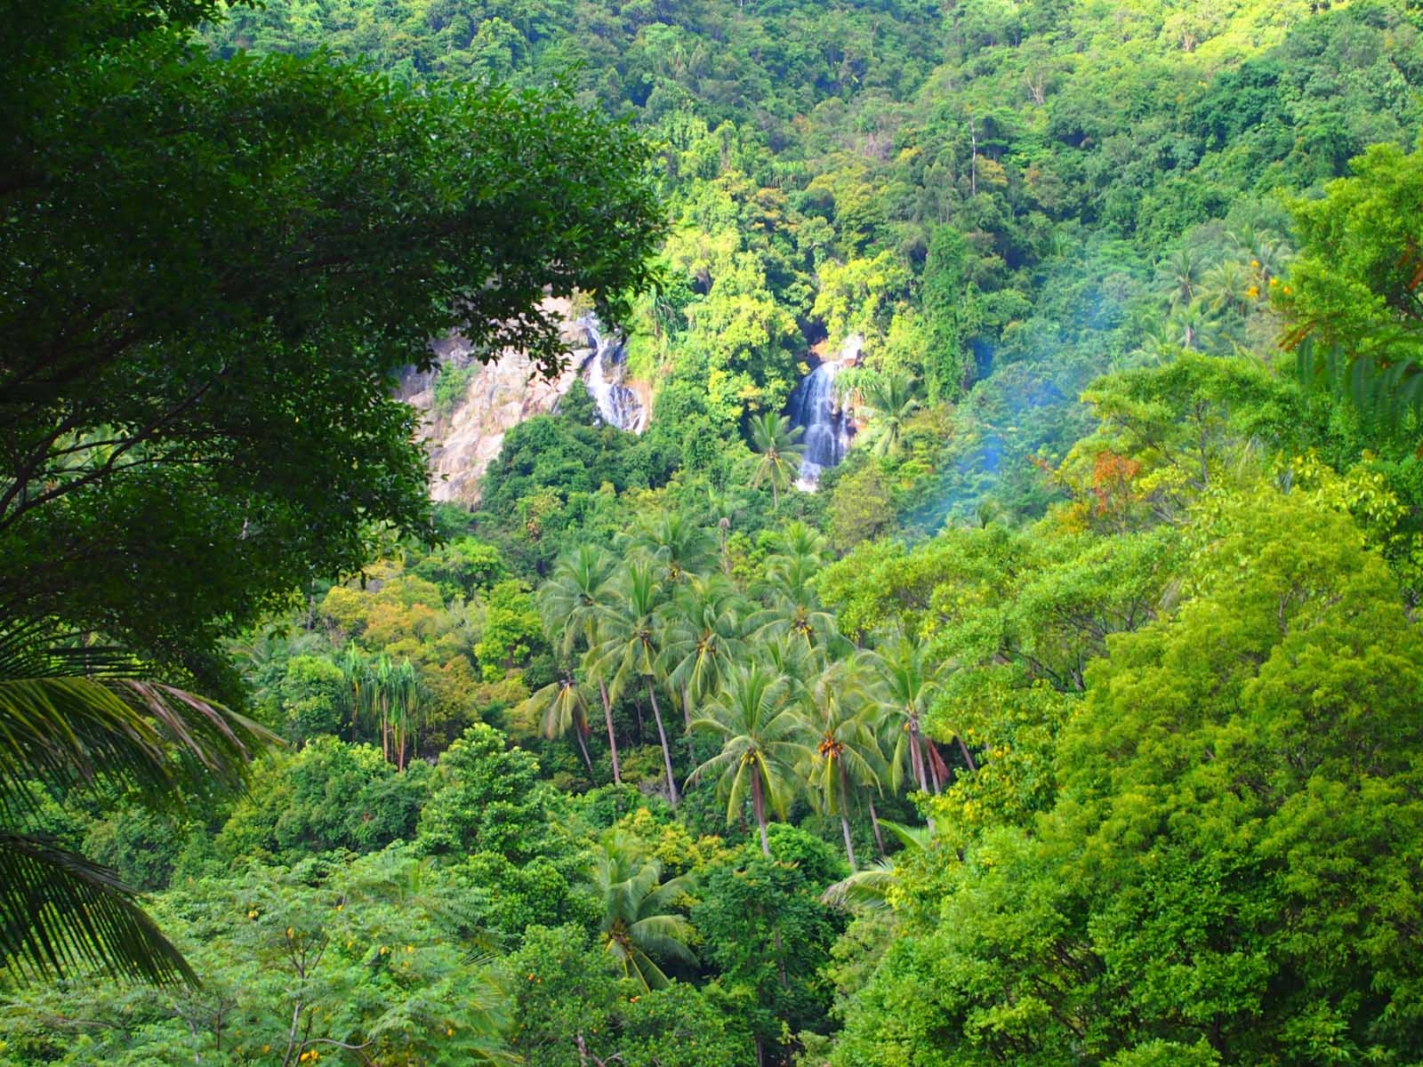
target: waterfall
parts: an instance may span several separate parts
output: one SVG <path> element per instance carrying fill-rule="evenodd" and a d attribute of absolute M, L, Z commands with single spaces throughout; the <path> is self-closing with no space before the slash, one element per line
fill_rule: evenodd
<path fill-rule="evenodd" d="M 592 350 L 580 367 L 580 375 L 597 407 L 600 417 L 604 423 L 628 432 L 640 433 L 645 427 L 646 414 L 636 392 L 622 384 L 626 365 L 626 355 L 622 339 L 615 334 L 604 335 L 596 318 L 590 315 L 578 320 L 588 335 Z"/>
<path fill-rule="evenodd" d="M 800 442 L 804 447 L 799 483 L 802 488 L 814 489 L 822 470 L 840 464 L 848 450 L 853 434 L 853 428 L 847 411 L 842 408 L 835 393 L 834 382 L 843 365 L 840 361 L 826 361 L 818 366 L 797 385 L 790 398 L 788 410 L 792 425 L 805 428 Z"/>

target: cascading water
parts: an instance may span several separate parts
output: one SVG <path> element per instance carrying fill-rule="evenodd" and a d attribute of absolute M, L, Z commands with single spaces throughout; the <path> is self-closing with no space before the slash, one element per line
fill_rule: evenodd
<path fill-rule="evenodd" d="M 802 488 L 813 489 L 824 469 L 838 465 L 844 458 L 850 446 L 854 430 L 848 411 L 841 406 L 834 387 L 835 378 L 844 365 L 841 361 L 826 361 L 818 366 L 797 385 L 790 398 L 788 410 L 792 425 L 805 429 L 800 443 L 804 446 L 799 482 Z"/>
<path fill-rule="evenodd" d="M 595 404 L 604 423 L 628 432 L 640 433 L 646 426 L 646 414 L 636 392 L 622 384 L 626 363 L 626 354 L 622 340 L 615 335 L 604 336 L 597 320 L 592 316 L 586 316 L 578 321 L 586 331 L 593 349 L 580 367 L 580 374 Z"/>

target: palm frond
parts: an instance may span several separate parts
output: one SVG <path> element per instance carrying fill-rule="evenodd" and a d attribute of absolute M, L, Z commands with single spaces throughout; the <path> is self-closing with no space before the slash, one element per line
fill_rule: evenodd
<path fill-rule="evenodd" d="M 196 976 L 177 949 L 160 933 L 155 923 L 135 903 L 133 891 L 123 884 L 114 872 L 33 837 L 0 829 L 0 960 L 20 983 L 66 976 L 85 966 L 104 970 L 115 976 L 165 984 L 180 980 L 196 986 Z"/>
<path fill-rule="evenodd" d="M 630 925 L 629 930 L 635 944 L 640 951 L 694 964 L 698 961 L 687 943 L 692 936 L 693 928 L 686 918 L 676 915 L 649 915 Z"/>
<path fill-rule="evenodd" d="M 1423 420 L 1423 335 L 1418 330 L 1392 326 L 1378 328 L 1357 339 L 1349 349 L 1339 344 L 1323 344 L 1311 336 L 1301 337 L 1295 344 L 1297 379 L 1307 389 L 1320 386 L 1339 397 L 1346 397 L 1368 428 L 1388 433 L 1398 432 Z"/>
<path fill-rule="evenodd" d="M 174 687 L 128 678 L 39 676 L 0 678 L 0 812 L 10 814 L 12 801 L 25 795 L 20 782 L 35 778 L 63 785 L 100 780 L 138 791 L 150 805 L 168 808 L 182 807 L 186 794 L 215 783 L 225 787 L 242 785 L 250 758 L 277 739 L 262 727 L 211 702 Z"/>
<path fill-rule="evenodd" d="M 893 863 L 888 861 L 879 861 L 871 867 L 855 872 L 848 877 L 827 887 L 820 899 L 824 904 L 840 907 L 862 906 L 872 908 L 888 907 L 886 895 L 897 879 Z"/>

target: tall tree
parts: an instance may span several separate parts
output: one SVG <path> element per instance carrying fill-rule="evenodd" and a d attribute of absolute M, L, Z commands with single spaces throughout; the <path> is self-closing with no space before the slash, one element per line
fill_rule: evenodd
<path fill-rule="evenodd" d="M 769 483 L 773 493 L 773 507 L 778 510 L 780 494 L 793 484 L 800 467 L 804 447 L 798 443 L 803 428 L 791 426 L 787 417 L 774 413 L 751 416 L 750 425 L 753 451 L 759 456 L 754 469 L 752 481 L 753 488 Z"/>
<path fill-rule="evenodd" d="M 906 420 L 921 406 L 914 392 L 914 381 L 906 376 L 891 374 L 875 376 L 866 381 L 860 390 L 861 401 L 870 413 L 869 443 L 873 453 L 882 457 L 898 453 Z"/>
<path fill-rule="evenodd" d="M 661 614 L 661 582 L 657 567 L 653 563 L 633 561 L 619 571 L 614 585 L 615 601 L 601 620 L 595 669 L 609 671 L 612 677 L 611 690 L 616 696 L 632 685 L 642 686 L 652 706 L 664 758 L 669 798 L 674 808 L 678 801 L 678 791 L 668 738 L 657 695 L 659 685 L 667 679 L 663 653 L 664 625 Z"/>
<path fill-rule="evenodd" d="M 580 644 L 590 664 L 595 660 L 600 622 L 610 609 L 613 599 L 609 581 L 613 565 L 611 558 L 595 545 L 583 543 L 558 561 L 549 579 L 539 590 L 538 604 L 551 644 L 565 656 L 570 656 Z M 605 718 L 614 784 L 621 784 L 618 750 L 606 677 L 594 668 Z"/>
<path fill-rule="evenodd" d="M 746 604 L 733 584 L 720 573 L 705 577 L 692 576 L 667 607 L 664 641 L 669 683 L 680 692 L 689 731 L 694 708 L 718 689 L 743 651 L 742 625 Z"/>
<path fill-rule="evenodd" d="M 874 654 L 881 687 L 881 735 L 891 753 L 889 762 L 890 780 L 893 788 L 900 789 L 907 778 L 923 792 L 930 792 L 933 777 L 934 792 L 938 791 L 938 758 L 923 731 L 924 720 L 939 686 L 936 669 L 924 647 L 912 638 L 901 634 Z"/>
<path fill-rule="evenodd" d="M 588 873 L 594 894 L 604 948 L 622 967 L 625 975 L 640 982 L 645 989 L 667 987 L 668 978 L 652 957 L 695 963 L 696 958 L 690 947 L 694 933 L 687 919 L 673 910 L 679 900 L 689 894 L 695 883 L 689 875 L 662 880 L 662 862 L 645 855 L 639 842 L 624 834 L 614 831 L 604 837 L 594 850 Z"/>
<path fill-rule="evenodd" d="M 612 301 L 643 280 L 661 222 L 640 165 L 647 151 L 630 129 L 578 109 L 567 99 L 452 86 L 412 88 L 312 57 L 215 58 L 191 42 L 191 27 L 222 12 L 211 0 L 114 0 L 103 5 L 64 0 L 43 6 L 8 4 L 0 14 L 0 205 L 6 253 L 0 263 L 0 575 L 10 612 L 29 618 L 52 616 L 107 633 L 158 663 L 177 663 L 202 676 L 226 675 L 217 643 L 318 576 L 356 572 L 370 556 L 381 523 L 419 534 L 429 529 L 426 474 L 410 408 L 393 397 L 390 381 L 403 365 L 430 366 L 429 339 L 460 328 L 482 353 L 521 347 L 550 370 L 562 352 L 558 317 L 543 303 L 546 293 L 594 292 Z"/>
<path fill-rule="evenodd" d="M 768 806 L 784 819 L 797 786 L 795 769 L 812 755 L 807 740 L 812 735 L 799 707 L 787 699 L 789 688 L 785 679 L 759 662 L 736 668 L 702 716 L 694 720 L 692 726 L 722 739 L 722 751 L 695 769 L 689 782 L 715 776 L 719 794 L 727 798 L 727 824 L 733 823 L 749 798 L 758 827 L 763 854 L 771 855 L 766 830 Z"/>
<path fill-rule="evenodd" d="M 884 772 L 884 761 L 876 732 L 875 707 L 870 697 L 870 666 L 863 655 L 855 654 L 825 663 L 809 691 L 810 704 L 808 718 L 817 738 L 808 771 L 809 788 L 822 810 L 839 818 L 850 870 L 857 870 L 849 817 L 859 790 L 879 790 Z"/>
<path fill-rule="evenodd" d="M 586 741 L 589 730 L 587 715 L 589 700 L 584 685 L 576 680 L 571 670 L 565 668 L 560 677 L 531 694 L 525 703 L 527 709 L 540 717 L 540 725 L 545 737 L 552 739 L 572 732 L 591 778 L 594 772 Z"/>

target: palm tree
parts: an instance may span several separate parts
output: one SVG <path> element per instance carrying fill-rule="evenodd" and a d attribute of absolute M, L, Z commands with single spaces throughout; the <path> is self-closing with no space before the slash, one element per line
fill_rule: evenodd
<path fill-rule="evenodd" d="M 1228 259 L 1220 263 L 1204 274 L 1201 283 L 1202 298 L 1212 311 L 1230 311 L 1243 313 L 1260 293 L 1250 269 L 1240 262 Z"/>
<path fill-rule="evenodd" d="M 689 779 L 689 783 L 711 775 L 717 776 L 719 794 L 727 798 L 727 824 L 734 822 L 749 795 L 759 830 L 763 854 L 770 857 L 766 813 L 768 805 L 784 819 L 796 785 L 795 768 L 810 759 L 812 752 L 806 740 L 810 732 L 798 706 L 786 698 L 789 688 L 785 679 L 757 661 L 748 666 L 734 669 L 722 690 L 706 709 L 706 714 L 693 721 L 693 729 L 714 733 L 722 738 L 722 749 L 716 756 L 697 767 Z"/>
<path fill-rule="evenodd" d="M 875 455 L 888 456 L 898 452 L 905 423 L 921 404 L 913 394 L 914 379 L 898 375 L 885 375 L 875 377 L 864 383 L 860 391 L 862 403 L 871 411 L 870 437 L 871 447 Z"/>
<path fill-rule="evenodd" d="M 812 526 L 801 520 L 794 520 L 768 535 L 767 542 L 771 552 L 767 564 L 768 571 L 773 573 L 794 563 L 804 563 L 808 568 L 808 573 L 812 574 L 826 562 L 827 538 Z"/>
<path fill-rule="evenodd" d="M 422 688 L 417 671 L 407 658 L 397 665 L 393 665 L 384 677 L 382 699 L 391 737 L 391 743 L 398 770 L 404 771 L 407 759 L 407 749 L 417 744 L 423 708 Z"/>
<path fill-rule="evenodd" d="M 773 492 L 773 508 L 778 510 L 780 493 L 793 483 L 800 469 L 803 447 L 797 443 L 804 430 L 800 427 L 792 427 L 788 418 L 775 413 L 751 416 L 750 423 L 753 450 L 760 456 L 751 479 L 753 488 L 769 482 Z"/>
<path fill-rule="evenodd" d="M 1169 304 L 1172 308 L 1188 305 L 1196 300 L 1205 266 L 1202 256 L 1193 249 L 1182 247 L 1163 260 L 1157 267 L 1157 277 Z"/>
<path fill-rule="evenodd" d="M 249 758 L 277 740 L 263 728 L 205 699 L 163 683 L 140 680 L 141 664 L 119 650 L 86 646 L 44 624 L 7 621 L 0 625 L 0 965 L 18 982 L 69 977 L 85 967 L 98 967 L 116 976 L 160 983 L 197 980 L 186 961 L 135 902 L 135 894 L 112 872 L 25 830 L 36 803 L 31 782 L 72 790 L 105 786 L 134 793 L 152 807 L 181 811 L 187 796 L 209 794 L 213 786 L 242 787 Z"/>
<path fill-rule="evenodd" d="M 896 859 L 882 859 L 864 870 L 854 871 L 849 877 L 827 887 L 821 896 L 822 902 L 837 907 L 860 906 L 877 909 L 888 907 L 887 893 L 900 880 Z M 904 826 L 884 819 L 880 824 L 889 830 L 901 841 L 904 855 L 912 855 L 930 848 L 931 832 L 928 828 Z"/>
<path fill-rule="evenodd" d="M 688 574 L 701 571 L 709 561 L 712 547 L 710 534 L 683 512 L 674 511 L 643 518 L 630 539 L 633 547 L 663 568 L 665 582 L 674 586 L 682 582 Z"/>
<path fill-rule="evenodd" d="M 590 728 L 587 719 L 588 693 L 584 685 L 576 681 L 571 671 L 565 669 L 561 677 L 531 694 L 523 704 L 523 710 L 539 715 L 542 732 L 546 738 L 562 737 L 572 730 L 591 779 L 594 772 L 586 741 Z"/>
<path fill-rule="evenodd" d="M 923 721 L 938 687 L 937 672 L 929 663 L 924 648 L 914 639 L 902 634 L 873 656 L 881 686 L 881 732 L 891 753 L 889 765 L 892 789 L 899 790 L 908 776 L 925 793 L 930 791 L 929 773 L 935 756 L 927 752 L 928 745 L 922 731 Z"/>
<path fill-rule="evenodd" d="M 605 950 L 621 963 L 626 977 L 638 979 L 647 990 L 666 987 L 668 978 L 654 960 L 654 956 L 695 964 L 696 959 L 689 946 L 693 931 L 687 919 L 670 911 L 677 901 L 688 893 L 695 884 L 690 874 L 663 881 L 661 861 L 643 856 L 636 842 L 616 830 L 605 836 L 595 849 L 587 872 L 599 907 L 601 934 Z"/>
<path fill-rule="evenodd" d="M 742 651 L 741 624 L 745 603 L 732 582 L 720 573 L 705 577 L 694 576 L 680 589 L 669 607 L 664 633 L 664 651 L 669 683 L 680 692 L 689 731 L 694 703 L 700 703 L 718 689 Z"/>
<path fill-rule="evenodd" d="M 867 667 L 863 654 L 853 654 L 845 658 L 827 663 L 815 680 L 810 691 L 812 708 L 810 719 L 818 736 L 808 775 L 811 792 L 826 813 L 839 816 L 849 865 L 852 871 L 857 869 L 848 815 L 856 789 L 880 789 L 883 759 L 874 727 L 874 708 L 867 700 Z"/>
<path fill-rule="evenodd" d="M 1202 351 L 1209 347 L 1215 340 L 1215 323 L 1201 297 L 1189 303 L 1178 305 L 1173 311 L 1168 320 L 1168 328 L 1175 332 L 1176 342 L 1186 349 Z"/>
<path fill-rule="evenodd" d="M 825 648 L 835 643 L 839 635 L 833 614 L 824 609 L 814 588 L 814 580 L 820 569 L 819 555 L 810 553 L 799 553 L 792 555 L 777 555 L 768 560 L 766 581 L 761 588 L 760 594 L 766 606 L 747 622 L 759 637 L 791 636 L 804 643 L 807 648 Z"/>
<path fill-rule="evenodd" d="M 670 804 L 675 808 L 679 799 L 669 744 L 657 696 L 657 683 L 665 677 L 662 653 L 663 624 L 660 611 L 660 583 L 657 568 L 651 563 L 634 561 L 620 571 L 614 589 L 617 598 L 600 621 L 598 650 L 595 654 L 596 669 L 611 673 L 613 694 L 621 693 L 630 684 L 642 684 L 651 703 L 664 756 Z"/>
<path fill-rule="evenodd" d="M 591 662 L 598 644 L 599 623 L 611 609 L 612 597 L 609 580 L 612 570 L 612 559 L 603 550 L 591 544 L 583 544 L 557 562 L 549 579 L 539 590 L 538 607 L 551 643 L 563 656 L 570 656 L 580 643 Z M 600 673 L 597 678 L 605 717 L 614 784 L 621 784 L 619 757 L 606 679 Z"/>
<path fill-rule="evenodd" d="M 732 526 L 733 514 L 737 509 L 737 500 L 731 489 L 719 490 L 709 487 L 707 491 L 708 504 L 716 520 L 717 533 L 719 544 L 719 556 L 724 574 L 730 575 L 730 558 L 728 550 L 728 535 Z"/>
<path fill-rule="evenodd" d="M 417 738 L 423 701 L 418 673 L 408 659 L 397 664 L 384 654 L 372 660 L 350 648 L 338 661 L 351 688 L 352 727 L 368 723 L 380 737 L 383 757 L 404 771 L 407 748 L 412 739 Z"/>

